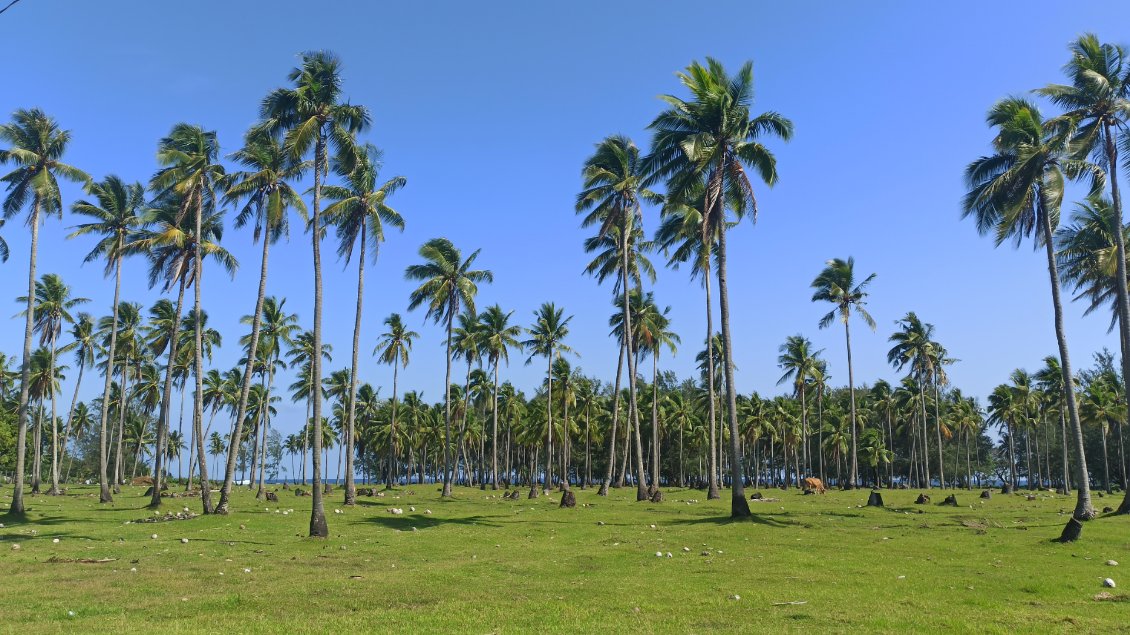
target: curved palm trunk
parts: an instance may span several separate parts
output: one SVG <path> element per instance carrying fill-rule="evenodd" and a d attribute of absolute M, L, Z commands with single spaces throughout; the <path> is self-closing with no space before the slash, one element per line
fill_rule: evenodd
<path fill-rule="evenodd" d="M 312 245 L 315 293 L 314 298 L 313 357 L 311 361 L 312 378 L 311 387 L 312 391 L 313 443 L 312 459 L 313 463 L 312 507 L 309 531 L 310 537 L 328 537 L 328 528 L 324 511 L 320 468 L 322 444 L 322 397 L 321 393 L 322 369 L 322 304 L 323 300 L 320 245 L 321 241 L 321 194 L 323 170 L 325 166 L 326 139 L 324 125 L 318 130 L 315 153 L 314 188 L 312 223 Z"/>
<path fill-rule="evenodd" d="M 120 493 L 120 485 L 124 479 L 123 447 L 124 443 L 125 421 L 129 401 L 127 368 L 123 364 L 120 402 L 117 434 L 116 443 L 116 454 L 114 466 L 114 478 L 113 493 Z"/>
<path fill-rule="evenodd" d="M 115 281 L 109 348 L 107 352 L 106 372 L 100 418 L 99 456 L 100 498 L 101 503 L 113 502 L 109 483 L 108 466 L 108 450 L 107 421 L 109 417 L 109 398 L 112 387 L 117 341 L 122 263 L 120 255 L 123 239 L 120 233 L 116 243 L 116 248 Z"/>
<path fill-rule="evenodd" d="M 60 465 L 67 457 L 67 449 L 72 431 L 72 425 L 75 408 L 77 404 L 78 396 L 84 373 L 85 366 L 84 359 L 80 359 L 79 372 L 76 382 L 75 388 L 64 427 L 60 458 Z M 69 463 L 68 468 L 62 482 L 66 482 L 69 475 Z"/>
<path fill-rule="evenodd" d="M 639 417 L 636 387 L 637 383 L 636 358 L 637 353 L 631 321 L 629 298 L 628 237 L 630 226 L 625 209 L 625 219 L 621 233 L 621 256 L 624 338 L 627 342 L 627 353 L 629 378 L 629 417 L 634 436 L 635 448 L 637 487 L 637 501 L 647 500 L 646 478 L 643 465 L 643 453 L 639 425 L 640 421 Z"/>
<path fill-rule="evenodd" d="M 1009 444 L 1009 462 L 1010 486 L 1014 489 L 1018 488 L 1017 463 L 1015 456 L 1015 438 L 1014 429 L 1011 421 L 1006 421 L 1008 426 Z"/>
<path fill-rule="evenodd" d="M 221 488 L 219 501 L 215 509 L 216 514 L 227 514 L 230 509 L 230 497 L 234 482 L 238 458 L 239 440 L 243 433 L 243 422 L 246 415 L 254 363 L 257 355 L 268 272 L 269 251 L 270 245 L 269 231 L 265 231 L 262 236 L 263 242 L 258 292 L 255 308 L 252 318 L 252 329 L 247 358 L 244 369 L 239 401 L 237 407 L 232 436 L 233 441 L 229 442 L 228 455 L 226 460 L 224 482 Z M 305 459 L 303 465 L 303 484 L 305 484 Z"/>
<path fill-rule="evenodd" d="M 264 486 L 265 466 L 267 455 L 268 438 L 271 395 L 274 378 L 274 364 L 269 360 L 268 364 L 271 370 L 268 373 L 268 379 L 265 392 L 265 401 L 267 405 L 264 409 L 262 420 L 262 437 L 260 443 L 259 473 L 258 482 L 258 487 L 256 499 L 261 500 L 266 498 L 266 491 Z"/>
<path fill-rule="evenodd" d="M 1104 475 L 1104 489 L 1107 494 L 1112 494 L 1109 466 L 1109 455 L 1107 439 L 1109 427 L 1105 426 L 1101 426 L 1100 431 L 1102 444 Z"/>
<path fill-rule="evenodd" d="M 619 412 L 619 394 L 625 351 L 625 343 L 621 341 L 616 374 L 614 382 L 611 431 L 609 437 L 609 453 L 605 476 L 598 491 L 598 495 L 607 496 L 609 487 L 612 482 L 613 473 L 615 468 L 616 450 L 616 437 L 618 432 Z"/>
<path fill-rule="evenodd" d="M 28 413 L 30 385 L 30 363 L 34 317 L 35 288 L 39 223 L 40 202 L 37 196 L 34 201 L 30 220 L 31 234 L 25 328 L 21 367 L 19 406 L 17 418 L 17 455 L 14 487 L 10 509 L 12 515 L 21 515 L 25 513 L 23 498 L 26 447 L 28 430 Z"/>
<path fill-rule="evenodd" d="M 164 436 L 167 429 L 173 384 L 173 374 L 178 347 L 178 329 L 180 324 L 185 288 L 187 279 L 182 277 L 178 286 L 178 297 L 175 310 L 174 318 L 169 328 L 168 356 L 166 365 L 164 385 L 157 419 L 156 442 L 154 461 L 153 490 L 149 506 L 153 508 L 161 506 L 161 478 L 165 446 Z"/>
<path fill-rule="evenodd" d="M 51 393 L 51 423 L 52 447 L 50 483 L 49 495 L 59 495 L 59 454 L 57 412 L 57 392 L 52 386 Z M 51 366 L 49 377 L 54 377 L 57 354 L 56 339 L 52 336 L 50 351 L 50 362 Z"/>
<path fill-rule="evenodd" d="M 746 517 L 751 515 L 748 503 L 744 495 L 744 486 L 742 474 L 742 458 L 740 449 L 737 416 L 736 394 L 732 353 L 733 348 L 731 339 L 727 281 L 726 234 L 724 227 L 719 235 L 718 246 L 718 272 L 719 298 L 723 344 L 723 356 L 726 387 L 726 401 L 730 435 L 730 463 L 732 496 L 731 507 L 731 517 Z M 721 197 L 714 202 L 721 214 Z M 854 424 L 854 388 L 852 394 L 853 426 Z M 849 383 L 851 375 L 850 356 L 849 351 Z"/>
<path fill-rule="evenodd" d="M 195 234 L 197 238 L 197 247 L 195 251 L 194 318 L 194 376 L 195 384 L 193 418 L 193 433 L 196 438 L 200 475 L 201 495 L 203 514 L 213 514 L 210 485 L 208 479 L 206 460 L 206 450 L 203 435 L 203 351 L 202 292 L 204 267 L 202 250 L 199 248 L 202 243 L 202 206 L 198 195 L 198 206 L 195 225 Z"/>
<path fill-rule="evenodd" d="M 703 249 L 708 253 L 704 256 L 703 275 L 706 302 L 707 354 L 707 377 L 709 404 L 708 408 L 709 422 L 709 448 L 708 469 L 709 473 L 708 500 L 720 498 L 718 478 L 718 468 L 717 461 L 718 451 L 716 403 L 714 365 L 715 354 L 713 346 L 713 322 L 709 265 L 709 246 Z"/>
<path fill-rule="evenodd" d="M 1083 436 L 1073 382 L 1065 331 L 1058 273 L 1052 238 L 1053 234 L 1045 203 L 1041 193 L 1038 209 L 1040 221 L 1045 238 L 1045 244 L 1052 295 L 1056 335 L 1060 356 L 1062 377 L 1067 404 L 1068 416 L 1071 423 L 1074 444 L 1077 456 L 1076 474 L 1079 481 L 1076 506 L 1072 516 L 1079 520 L 1086 520 L 1093 518 L 1095 514 L 1091 499 Z"/>
<path fill-rule="evenodd" d="M 582 489 L 587 488 L 591 483 L 591 464 L 590 460 L 591 434 L 591 408 L 590 404 L 586 404 L 586 408 L 585 419 L 586 423 L 585 428 L 585 455 L 584 476 L 581 485 Z"/>
<path fill-rule="evenodd" d="M 356 505 L 356 490 L 354 480 L 354 441 L 359 343 L 362 313 L 364 281 L 364 268 L 366 245 L 366 223 L 362 220 L 359 240 L 360 244 L 356 308 L 351 363 L 349 404 L 348 408 L 345 453 L 345 484 L 344 505 Z"/>

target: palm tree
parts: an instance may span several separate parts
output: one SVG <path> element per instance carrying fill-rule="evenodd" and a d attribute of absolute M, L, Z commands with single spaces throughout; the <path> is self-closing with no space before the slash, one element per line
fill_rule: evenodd
<path fill-rule="evenodd" d="M 577 196 L 576 209 L 577 213 L 588 212 L 583 221 L 583 226 L 599 225 L 597 239 L 603 239 L 614 231 L 620 242 L 618 251 L 620 276 L 618 284 L 622 302 L 622 319 L 626 336 L 622 341 L 622 354 L 628 359 L 629 425 L 635 429 L 637 465 L 637 501 L 646 499 L 642 458 L 642 444 L 639 438 L 639 419 L 636 389 L 637 373 L 632 337 L 635 332 L 632 327 L 629 302 L 631 288 L 632 264 L 636 260 L 630 252 L 631 240 L 642 222 L 641 201 L 658 203 L 662 198 L 644 186 L 643 164 L 638 147 L 627 137 L 618 135 L 608 137 L 601 141 L 582 169 L 583 189 Z M 601 493 L 606 493 L 614 456 L 610 455 L 608 476 L 601 488 Z M 614 418 L 618 409 L 614 404 Z"/>
<path fill-rule="evenodd" d="M 0 125 L 0 141 L 11 145 L 8 149 L 0 149 L 0 163 L 12 163 L 16 166 L 14 170 L 0 177 L 0 183 L 6 184 L 7 194 L 2 206 L 3 218 L 8 219 L 14 216 L 30 202 L 30 213 L 28 224 L 31 229 L 25 328 L 21 366 L 21 383 L 17 419 L 17 453 L 15 469 L 15 480 L 10 512 L 19 515 L 24 513 L 23 493 L 28 416 L 28 403 L 33 326 L 35 321 L 34 300 L 37 274 L 38 236 L 42 215 L 61 215 L 62 208 L 58 180 L 62 178 L 76 182 L 86 182 L 91 179 L 85 172 L 60 161 L 70 140 L 70 131 L 61 130 L 55 121 L 39 109 L 21 110 L 15 112 L 11 123 Z"/>
<path fill-rule="evenodd" d="M 315 340 L 313 331 L 305 331 L 294 338 L 294 345 L 290 347 L 286 354 L 289 359 L 289 365 L 293 368 L 300 368 L 299 379 L 288 388 L 293 391 L 292 400 L 296 402 L 304 399 L 307 404 L 305 423 L 303 427 L 303 477 L 302 482 L 305 486 L 305 453 L 312 440 L 310 435 L 314 430 L 314 426 L 310 416 L 314 398 L 316 392 L 321 400 L 325 395 L 324 387 L 314 383 L 313 360 L 315 356 Z M 320 359 L 324 361 L 332 361 L 332 346 L 324 343 L 320 348 Z"/>
<path fill-rule="evenodd" d="M 637 338 L 641 352 L 651 352 L 653 362 L 652 385 L 652 416 L 651 495 L 659 489 L 660 447 L 659 428 L 659 412 L 658 363 L 661 350 L 666 347 L 673 355 L 676 351 L 678 345 L 681 341 L 680 337 L 670 329 L 669 306 L 660 311 L 654 300 L 653 296 L 649 291 L 644 298 L 639 320 L 635 323 L 638 334 Z"/>
<path fill-rule="evenodd" d="M 72 341 L 59 349 L 60 353 L 74 352 L 78 373 L 74 392 L 65 423 L 61 448 L 60 465 L 66 453 L 72 429 L 76 406 L 80 403 L 78 397 L 81 386 L 85 368 L 94 365 L 98 348 L 95 325 L 94 321 L 90 314 L 81 311 L 73 324 L 71 331 Z"/>
<path fill-rule="evenodd" d="M 811 341 L 799 334 L 787 338 L 784 344 L 779 347 L 778 365 L 784 372 L 777 382 L 778 385 L 791 380 L 793 384 L 794 394 L 800 397 L 801 405 L 801 433 L 803 441 L 803 463 L 807 472 L 811 472 L 811 460 L 808 454 L 809 435 L 808 426 L 807 383 L 814 373 L 818 354 L 823 350 L 813 351 Z"/>
<path fill-rule="evenodd" d="M 257 354 L 259 358 L 255 365 L 264 380 L 261 384 L 269 400 L 274 401 L 272 393 L 276 371 L 284 364 L 281 360 L 284 350 L 294 346 L 295 339 L 299 331 L 298 316 L 285 310 L 286 300 L 268 296 L 263 303 Z M 259 449 L 260 483 L 256 498 L 260 500 L 266 497 L 266 492 L 262 485 L 267 436 L 268 430 L 267 426 L 262 426 L 260 438 L 256 443 Z M 250 351 L 251 336 L 241 338 L 241 344 Z M 243 324 L 253 324 L 255 317 L 246 315 L 241 318 Z"/>
<path fill-rule="evenodd" d="M 257 358 L 271 244 L 289 233 L 289 208 L 296 208 L 305 219 L 307 215 L 306 206 L 289 182 L 300 178 L 309 165 L 286 149 L 280 141 L 263 130 L 254 129 L 246 133 L 244 147 L 231 155 L 245 170 L 232 173 L 226 177 L 224 199 L 228 202 L 246 201 L 235 219 L 235 227 L 240 228 L 249 223 L 253 223 L 253 240 L 262 240 L 262 250 L 258 292 L 252 322 L 249 351 L 244 366 L 240 391 L 235 410 L 235 434 L 238 439 L 243 435 L 242 427 L 246 412 L 254 362 Z M 227 514 L 238 457 L 238 444 L 231 445 L 225 466 L 224 481 L 215 513 Z"/>
<path fill-rule="evenodd" d="M 352 354 L 350 399 L 347 408 L 347 430 L 345 446 L 346 463 L 345 484 L 345 505 L 354 505 L 356 496 L 353 474 L 353 443 L 355 422 L 358 361 L 360 341 L 366 248 L 371 248 L 373 262 L 378 258 L 380 243 L 384 241 L 386 225 L 403 231 L 404 222 L 400 214 L 387 204 L 386 199 L 407 183 L 401 175 L 378 184 L 379 173 L 382 163 L 382 153 L 371 143 L 356 149 L 357 157 L 350 156 L 347 161 L 335 160 L 335 169 L 348 186 L 325 186 L 323 192 L 332 202 L 324 211 L 327 225 L 335 225 L 339 241 L 338 254 L 348 263 L 356 244 L 360 246 L 358 262 L 358 284 Z"/>
<path fill-rule="evenodd" d="M 413 342 L 420 335 L 405 326 L 399 313 L 393 313 L 383 321 L 388 329 L 383 335 L 374 352 L 382 363 L 391 365 L 394 371 L 391 407 L 388 476 L 387 486 L 391 487 L 395 481 L 397 456 L 397 411 L 398 369 L 407 367 Z"/>
<path fill-rule="evenodd" d="M 1022 99 L 1009 98 L 996 103 L 987 116 L 987 124 L 999 130 L 993 141 L 994 154 L 977 159 L 966 168 L 966 178 L 969 190 L 965 197 L 963 215 L 973 217 L 980 234 L 993 233 L 997 246 L 1010 238 L 1018 246 L 1023 239 L 1035 233 L 1036 244 L 1045 246 L 1051 288 L 1055 328 L 1068 415 L 1071 424 L 1078 461 L 1076 467 L 1079 486 L 1073 519 L 1086 520 L 1094 516 L 1087 476 L 1086 459 L 1064 326 L 1059 278 L 1053 243 L 1054 232 L 1053 219 L 1058 222 L 1065 178 L 1077 180 L 1092 177 L 1092 192 L 1101 187 L 1101 172 L 1094 166 L 1070 156 L 1073 127 L 1057 121 L 1045 122 L 1036 106 Z"/>
<path fill-rule="evenodd" d="M 558 308 L 553 302 L 545 302 L 534 313 L 535 321 L 532 327 L 525 329 L 531 338 L 521 343 L 522 347 L 530 351 L 530 356 L 525 363 L 530 364 L 535 356 L 544 356 L 547 360 L 547 377 L 546 406 L 547 430 L 545 489 L 549 490 L 553 485 L 553 441 L 552 390 L 553 386 L 552 367 L 554 358 L 565 353 L 572 353 L 573 349 L 562 341 L 569 335 L 568 325 L 573 316 L 564 317 L 564 308 Z M 564 489 L 569 490 L 567 474 L 562 476 Z M 536 486 L 533 490 L 536 497 Z"/>
<path fill-rule="evenodd" d="M 917 385 L 919 395 L 920 417 L 921 429 L 915 433 L 922 441 L 921 455 L 922 475 L 922 487 L 929 487 L 931 482 L 929 462 L 928 439 L 926 428 L 926 409 L 925 386 L 931 371 L 932 339 L 934 328 L 932 324 L 922 322 L 915 312 L 909 312 L 895 323 L 900 327 L 888 338 L 893 344 L 887 355 L 888 361 L 897 371 L 909 366 L 909 375 Z"/>
<path fill-rule="evenodd" d="M 1090 383 L 1083 395 L 1080 406 L 1080 414 L 1082 421 L 1094 424 L 1099 430 L 1102 443 L 1103 461 L 1104 490 L 1108 494 L 1112 494 L 1107 443 L 1110 426 L 1124 417 L 1125 406 L 1118 398 L 1115 382 L 1103 375 Z"/>
<path fill-rule="evenodd" d="M 462 306 L 472 313 L 479 282 L 493 282 L 493 274 L 488 270 L 475 270 L 471 269 L 481 250 L 477 250 L 464 260 L 460 251 L 447 238 L 433 238 L 420 247 L 419 254 L 425 262 L 411 265 L 405 271 L 405 279 L 422 283 L 410 295 L 409 311 L 426 304 L 428 308 L 426 315 L 437 323 L 445 323 L 447 332 L 446 345 L 444 466 L 444 479 L 442 496 L 451 497 L 451 372 L 453 323 Z"/>
<path fill-rule="evenodd" d="M 865 308 L 867 295 L 867 287 L 877 275 L 873 273 L 857 284 L 854 273 L 854 258 L 849 257 L 846 261 L 838 258 L 827 261 L 825 268 L 816 278 L 811 285 L 815 290 L 812 302 L 823 301 L 832 303 L 835 307 L 822 318 L 819 324 L 820 328 L 826 328 L 834 321 L 838 314 L 845 330 L 850 401 L 851 453 L 850 487 L 858 486 L 857 427 L 857 419 L 852 360 L 849 320 L 854 310 L 874 332 L 877 325 Z"/>
<path fill-rule="evenodd" d="M 703 243 L 710 245 L 705 260 L 710 261 L 710 253 L 717 247 L 717 274 L 730 438 L 732 493 L 732 517 L 743 517 L 751 515 L 744 494 L 739 438 L 727 278 L 726 223 L 725 216 L 728 206 L 739 219 L 747 213 L 756 221 L 757 203 L 747 170 L 753 170 L 767 186 L 777 183 L 776 158 L 758 139 L 767 135 L 789 140 L 793 130 L 792 122 L 773 111 L 752 116 L 753 88 L 752 62 L 747 62 L 731 77 L 719 61 L 708 57 L 706 66 L 694 61 L 678 78 L 692 94 L 689 101 L 670 95 L 661 97 L 669 108 L 659 114 L 649 126 L 655 133 L 645 171 L 652 175 L 651 180 L 666 179 L 668 197 L 688 199 L 687 194 L 701 184 L 705 184 L 702 231 Z"/>
<path fill-rule="evenodd" d="M 304 156 L 313 148 L 314 158 L 313 209 L 310 225 L 312 238 L 314 279 L 313 354 L 311 358 L 312 385 L 320 386 L 322 378 L 322 288 L 320 243 L 323 236 L 321 201 L 324 178 L 328 170 L 327 150 L 332 146 L 340 156 L 347 156 L 355 144 L 355 135 L 367 128 L 370 121 L 369 113 L 364 107 L 342 102 L 341 61 L 327 50 L 302 53 L 301 64 L 287 75 L 294 87 L 275 89 L 264 99 L 261 109 L 264 130 L 274 133 L 285 133 L 284 147 L 296 158 Z M 328 537 L 328 532 L 322 499 L 319 466 L 322 437 L 322 404 L 320 391 L 314 390 L 312 394 L 314 483 L 309 536 L 314 537 Z"/>
<path fill-rule="evenodd" d="M 85 258 L 83 263 L 105 258 L 105 275 L 109 276 L 112 270 L 115 278 L 111 321 L 109 325 L 109 342 L 106 354 L 105 379 L 101 403 L 99 472 L 100 478 L 100 503 L 113 502 L 108 474 L 108 439 L 106 423 L 109 418 L 109 395 L 114 373 L 114 363 L 117 357 L 117 344 L 122 263 L 129 234 L 137 230 L 141 222 L 139 211 L 144 203 L 144 187 L 139 183 L 127 184 L 117 176 L 109 175 L 104 181 L 87 183 L 87 193 L 94 197 L 94 201 L 80 200 L 72 205 L 71 212 L 91 218 L 90 222 L 78 225 L 68 238 L 86 235 L 102 236 Z"/>
<path fill-rule="evenodd" d="M 64 324 L 74 324 L 75 320 L 70 311 L 79 305 L 89 302 L 89 298 L 71 297 L 71 289 L 57 274 L 45 274 L 35 286 L 34 310 L 36 314 L 34 331 L 39 333 L 39 344 L 48 351 L 49 359 L 48 375 L 53 375 L 58 353 L 58 342 Z M 51 400 L 51 432 L 52 446 L 50 495 L 59 495 L 59 450 L 57 420 L 57 391 L 52 390 L 50 394 Z M 17 301 L 26 303 L 28 298 L 20 297 Z"/>
<path fill-rule="evenodd" d="M 492 490 L 498 490 L 498 414 L 499 372 L 501 363 L 509 363 L 509 351 L 513 348 L 519 348 L 521 345 L 517 338 L 522 332 L 521 326 L 508 323 L 513 312 L 504 312 L 500 306 L 496 304 L 488 307 L 479 317 L 482 341 L 490 365 L 493 371 L 492 407 L 492 448 L 490 481 Z"/>
<path fill-rule="evenodd" d="M 225 451 L 225 444 L 223 439 L 217 431 L 213 431 L 209 437 L 208 443 L 209 453 L 215 461 L 215 457 L 222 455 Z"/>

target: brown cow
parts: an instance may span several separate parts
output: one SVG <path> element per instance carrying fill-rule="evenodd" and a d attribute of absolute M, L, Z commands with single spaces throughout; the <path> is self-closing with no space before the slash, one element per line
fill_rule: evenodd
<path fill-rule="evenodd" d="M 802 480 L 802 489 L 806 492 L 816 492 L 823 494 L 827 491 L 821 479 L 809 477 Z"/>

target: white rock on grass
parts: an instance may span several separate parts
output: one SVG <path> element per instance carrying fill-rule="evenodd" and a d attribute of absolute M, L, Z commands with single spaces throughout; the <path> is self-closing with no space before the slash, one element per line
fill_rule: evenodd
<path fill-rule="evenodd" d="M 1103 582 L 1103 586 L 1110 588 L 1116 588 L 1116 584 L 1114 580 L 1110 578 L 1106 578 Z"/>
<path fill-rule="evenodd" d="M 150 538 L 155 540 L 158 539 L 158 535 L 156 534 L 152 534 Z"/>
<path fill-rule="evenodd" d="M 189 539 L 187 538 L 181 538 L 180 541 L 183 544 L 187 544 L 189 543 Z"/>
<path fill-rule="evenodd" d="M 1117 566 L 1118 562 L 1114 560 L 1109 560 L 1105 563 L 1109 566 Z"/>
<path fill-rule="evenodd" d="M 10 547 L 13 551 L 17 551 L 21 549 L 21 546 L 18 544 L 14 544 Z"/>
<path fill-rule="evenodd" d="M 55 538 L 51 541 L 55 544 L 59 544 L 60 543 L 60 539 L 59 538 Z"/>
<path fill-rule="evenodd" d="M 729 596 L 729 599 L 736 601 L 740 600 L 741 599 L 740 595 L 734 594 Z"/>
<path fill-rule="evenodd" d="M 656 557 L 663 557 L 663 552 L 659 551 L 658 551 L 655 553 Z"/>

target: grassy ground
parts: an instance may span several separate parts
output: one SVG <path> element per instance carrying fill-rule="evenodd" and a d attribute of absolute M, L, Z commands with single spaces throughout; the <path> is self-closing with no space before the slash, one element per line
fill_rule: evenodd
<path fill-rule="evenodd" d="M 908 631 L 1048 631 L 1115 632 L 1124 629 L 1130 612 L 1129 577 L 1119 574 L 1130 565 L 1130 517 L 1102 518 L 1086 524 L 1082 541 L 1072 545 L 1053 544 L 1072 507 L 1070 498 L 1040 492 L 1036 500 L 998 494 L 984 502 L 973 492 L 957 492 L 961 508 L 913 505 L 915 491 L 884 492 L 886 509 L 864 508 L 867 490 L 805 497 L 794 491 L 764 490 L 779 501 L 754 503 L 754 521 L 730 522 L 727 501 L 707 501 L 700 490 L 667 490 L 664 504 L 634 503 L 634 490 L 624 488 L 606 499 L 578 489 L 576 509 L 559 509 L 559 495 L 510 501 L 476 489 L 457 489 L 455 500 L 441 501 L 434 486 L 413 486 L 345 508 L 335 491 L 327 503 L 330 539 L 306 539 L 310 500 L 279 490 L 280 502 L 264 504 L 242 489 L 230 516 L 152 523 L 131 522 L 151 515 L 140 488 L 126 487 L 113 506 L 98 505 L 96 488 L 72 488 L 66 497 L 31 497 L 26 519 L 0 516 L 0 600 L 3 632 L 509 632 Z M 163 511 L 200 510 L 196 499 L 168 499 Z M 1103 589 L 1104 577 L 1114 578 L 1120 588 Z M 0 493 L 0 505 L 7 507 L 11 489 Z M 1114 597 L 1096 600 L 1106 590 Z"/>

